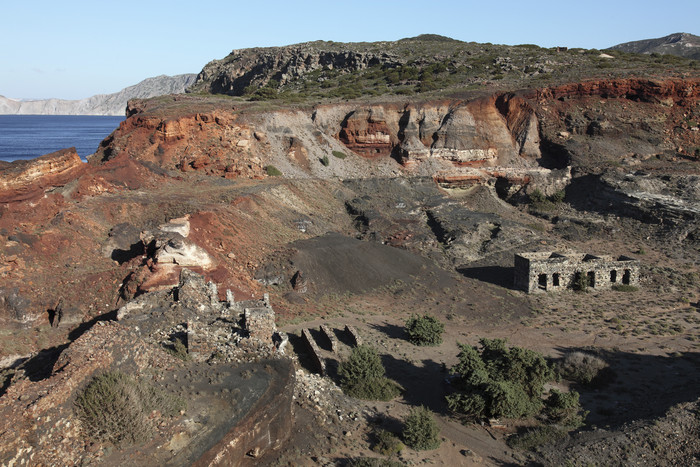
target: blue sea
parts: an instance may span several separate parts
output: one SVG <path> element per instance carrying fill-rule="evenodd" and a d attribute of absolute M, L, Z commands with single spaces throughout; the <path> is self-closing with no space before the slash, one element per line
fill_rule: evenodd
<path fill-rule="evenodd" d="M 0 115 L 0 160 L 7 161 L 12 161 L 20 159 L 30 159 L 65 148 L 75 147 L 82 160 L 96 151 L 100 142 L 116 129 L 124 117 L 110 116 L 18 115 Z"/>

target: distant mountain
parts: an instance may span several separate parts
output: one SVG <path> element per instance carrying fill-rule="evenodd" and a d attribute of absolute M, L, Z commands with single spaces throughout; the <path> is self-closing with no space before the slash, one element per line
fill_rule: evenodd
<path fill-rule="evenodd" d="M 693 59 L 700 60 L 700 37 L 691 34 L 683 33 L 676 33 L 660 38 L 635 41 L 619 44 L 609 48 L 613 50 L 619 50 L 625 52 L 649 54 L 654 53 L 675 55 Z"/>
<path fill-rule="evenodd" d="M 108 115 L 119 116 L 124 115 L 128 99 L 135 98 L 147 98 L 162 95 L 184 93 L 185 89 L 195 81 L 197 74 L 183 74 L 174 76 L 163 75 L 145 79 L 137 84 L 126 88 L 116 93 L 95 95 L 84 99 L 76 100 L 49 99 L 43 100 L 17 100 L 0 96 L 0 114 L 69 115 Z"/>

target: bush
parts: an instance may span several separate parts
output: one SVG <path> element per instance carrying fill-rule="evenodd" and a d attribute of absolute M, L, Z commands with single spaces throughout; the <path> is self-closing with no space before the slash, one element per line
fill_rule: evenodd
<path fill-rule="evenodd" d="M 330 162 L 328 156 L 326 156 L 324 155 L 320 160 L 320 161 L 324 166 L 328 166 Z"/>
<path fill-rule="evenodd" d="M 444 331 L 444 324 L 434 317 L 429 315 L 420 316 L 416 315 L 412 315 L 407 321 L 405 325 L 405 330 L 409 341 L 415 345 L 422 346 L 435 346 L 442 343 L 442 334 Z"/>
<path fill-rule="evenodd" d="M 356 458 L 350 461 L 348 465 L 351 467 L 402 467 L 406 466 L 402 462 L 384 459 L 363 457 L 361 458 Z"/>
<path fill-rule="evenodd" d="M 542 426 L 533 428 L 521 433 L 510 436 L 507 440 L 507 444 L 512 448 L 524 450 L 533 450 L 540 445 L 558 440 L 567 436 L 566 431 L 549 425 Z"/>
<path fill-rule="evenodd" d="M 539 412 L 542 406 L 539 398 L 529 397 L 524 388 L 524 386 L 517 381 L 490 381 L 485 386 L 484 391 L 488 405 L 487 415 L 490 417 L 499 418 L 503 417 L 514 419 L 529 416 Z"/>
<path fill-rule="evenodd" d="M 529 195 L 529 199 L 532 204 L 540 204 L 545 202 L 546 200 L 546 196 L 538 189 L 534 189 Z"/>
<path fill-rule="evenodd" d="M 412 409 L 404 422 L 403 437 L 405 444 L 415 450 L 430 450 L 438 448 L 440 444 L 439 434 L 439 430 L 430 410 L 422 406 Z"/>
<path fill-rule="evenodd" d="M 572 286 L 573 290 L 577 292 L 587 292 L 589 287 L 590 283 L 589 279 L 587 275 L 581 272 L 576 272 L 574 280 Z"/>
<path fill-rule="evenodd" d="M 342 159 L 344 159 L 348 156 L 344 153 L 339 151 L 332 151 L 332 155 L 337 158 Z"/>
<path fill-rule="evenodd" d="M 586 385 L 591 383 L 599 374 L 603 370 L 608 367 L 607 363 L 600 358 L 593 355 L 582 352 L 571 352 L 565 356 L 558 366 L 558 370 L 562 377 L 575 382 Z"/>
<path fill-rule="evenodd" d="M 184 401 L 155 388 L 139 378 L 130 376 L 118 371 L 113 371 L 96 376 L 78 396 L 75 403 L 78 417 L 87 431 L 92 437 L 118 445 L 142 442 L 149 438 L 154 430 L 153 422 L 149 417 L 152 411 L 156 410 L 165 416 L 175 416 L 184 406 Z"/>
<path fill-rule="evenodd" d="M 448 407 L 452 410 L 474 419 L 490 417 L 520 418 L 537 414 L 543 410 L 542 394 L 546 382 L 554 380 L 556 375 L 553 369 L 541 354 L 530 350 L 517 347 L 508 348 L 504 339 L 480 339 L 481 350 L 472 346 L 460 344 L 459 362 L 450 370 L 455 377 L 454 386 L 457 391 L 447 397 Z M 552 399 L 547 414 L 552 418 L 575 420 L 568 411 L 578 414 L 580 407 L 577 394 L 569 399 Z M 552 407 L 567 411 L 566 414 L 557 412 Z M 565 402 L 571 405 L 562 405 L 558 402 Z"/>
<path fill-rule="evenodd" d="M 556 203 L 560 203 L 564 201 L 565 197 L 565 192 L 564 190 L 560 190 L 551 195 L 549 199 L 553 202 Z"/>
<path fill-rule="evenodd" d="M 189 361 L 190 357 L 186 347 L 180 338 L 176 338 L 168 345 L 164 345 L 164 350 L 175 357 L 183 361 Z"/>
<path fill-rule="evenodd" d="M 373 451 L 386 456 L 391 456 L 399 453 L 403 450 L 404 446 L 398 437 L 393 433 L 386 430 L 379 430 L 374 433 L 374 445 L 372 448 Z"/>
<path fill-rule="evenodd" d="M 338 373 L 341 378 L 341 386 L 346 393 L 353 397 L 369 400 L 389 400 L 397 396 L 400 392 L 397 384 L 385 377 L 385 370 L 375 349 L 367 345 L 362 345 L 353 349 L 350 357 L 339 365 Z"/>
<path fill-rule="evenodd" d="M 577 428 L 583 425 L 583 421 L 588 413 L 586 412 L 581 413 L 580 408 L 579 393 L 575 391 L 564 393 L 552 388 L 548 397 L 545 402 L 544 414 L 553 422 L 568 428 Z"/>
<path fill-rule="evenodd" d="M 273 165 L 269 165 L 264 167 L 264 169 L 268 176 L 281 176 L 282 172 L 274 166 Z"/>

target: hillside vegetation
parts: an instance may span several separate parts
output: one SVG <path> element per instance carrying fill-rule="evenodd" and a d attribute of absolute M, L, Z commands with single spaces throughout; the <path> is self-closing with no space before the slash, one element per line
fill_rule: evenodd
<path fill-rule="evenodd" d="M 343 43 L 320 41 L 277 47 L 235 50 L 223 59 L 213 61 L 206 65 L 188 91 L 194 93 L 224 94 L 258 100 L 308 101 L 367 98 L 396 95 L 450 96 L 479 89 L 536 87 L 591 78 L 606 78 L 645 75 L 682 76 L 699 71 L 700 65 L 697 61 L 670 55 L 644 55 L 613 50 L 603 52 L 593 49 L 543 48 L 530 43 L 513 46 L 464 42 L 437 35 L 422 35 L 393 42 Z"/>

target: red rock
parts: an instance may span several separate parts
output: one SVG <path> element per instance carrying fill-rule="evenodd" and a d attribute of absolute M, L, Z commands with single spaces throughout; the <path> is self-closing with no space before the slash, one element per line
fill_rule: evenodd
<path fill-rule="evenodd" d="M 68 148 L 33 159 L 17 161 L 0 168 L 0 202 L 6 202 L 23 201 L 43 197 L 47 189 L 64 185 L 80 176 L 85 170 L 86 166 L 82 161 L 74 148 Z"/>

